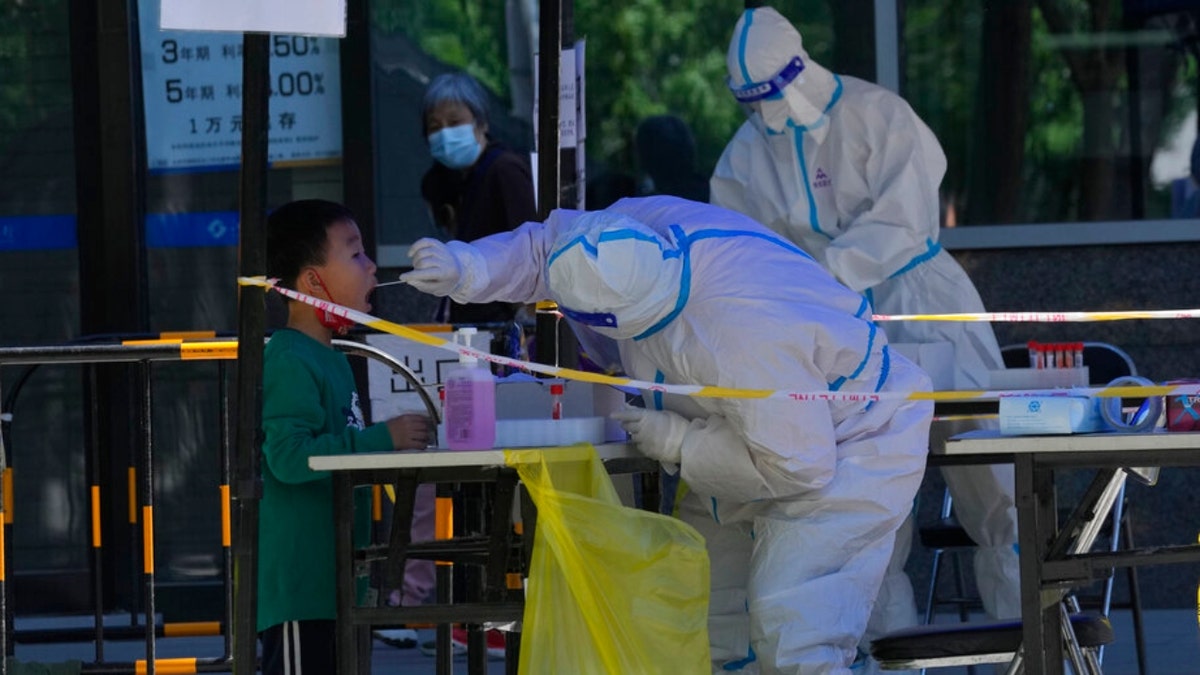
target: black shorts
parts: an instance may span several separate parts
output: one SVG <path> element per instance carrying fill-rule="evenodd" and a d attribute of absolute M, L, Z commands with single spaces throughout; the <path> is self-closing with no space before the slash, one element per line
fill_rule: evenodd
<path fill-rule="evenodd" d="M 329 675 L 337 672 L 335 620 L 305 620 L 287 622 L 270 627 L 258 634 L 262 644 L 262 675 Z"/>

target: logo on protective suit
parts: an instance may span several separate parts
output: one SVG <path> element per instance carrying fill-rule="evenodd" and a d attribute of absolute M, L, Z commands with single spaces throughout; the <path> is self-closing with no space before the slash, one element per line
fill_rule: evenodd
<path fill-rule="evenodd" d="M 831 186 L 832 182 L 829 176 L 821 168 L 817 168 L 813 184 L 815 188 L 826 188 Z"/>

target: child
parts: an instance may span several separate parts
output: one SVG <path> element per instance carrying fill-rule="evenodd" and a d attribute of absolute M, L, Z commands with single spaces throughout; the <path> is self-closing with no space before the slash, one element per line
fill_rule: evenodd
<path fill-rule="evenodd" d="M 331 476 L 308 468 L 309 456 L 424 448 L 431 441 L 430 420 L 421 414 L 402 415 L 367 428 L 364 423 L 355 382 L 346 357 L 331 346 L 332 338 L 350 328 L 351 322 L 289 299 L 287 327 L 275 332 L 265 348 L 263 371 L 263 494 L 260 510 L 257 628 L 262 642 L 262 674 L 336 673 L 335 642 L 336 598 Z M 364 252 L 360 232 L 348 208 L 322 199 L 287 203 L 269 215 L 267 226 L 267 273 L 283 286 L 364 312 L 371 310 L 368 297 L 377 284 L 375 263 Z"/>

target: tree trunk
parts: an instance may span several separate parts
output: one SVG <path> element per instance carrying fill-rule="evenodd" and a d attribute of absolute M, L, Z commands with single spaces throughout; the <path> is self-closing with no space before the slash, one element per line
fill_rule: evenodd
<path fill-rule="evenodd" d="M 978 124 L 969 166 L 969 184 L 966 222 L 974 224 L 1012 223 L 1021 215 L 1022 169 L 1029 108 L 1029 73 L 1031 26 L 1031 6 L 1029 0 L 1009 0 L 985 5 L 979 72 L 979 86 L 976 98 Z"/>

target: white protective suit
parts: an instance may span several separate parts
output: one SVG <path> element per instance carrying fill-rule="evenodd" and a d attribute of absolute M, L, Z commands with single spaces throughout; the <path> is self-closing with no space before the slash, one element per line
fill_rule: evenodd
<path fill-rule="evenodd" d="M 455 300 L 527 302 L 550 296 L 568 315 L 597 327 L 588 330 L 615 340 L 626 374 L 647 381 L 816 392 L 926 391 L 930 384 L 924 372 L 888 348 L 883 333 L 865 317 L 866 301 L 837 282 L 796 246 L 742 215 L 705 204 L 664 196 L 622 200 L 602 212 L 554 211 L 545 223 L 532 223 L 467 244 L 450 242 L 460 277 L 448 291 Z M 932 407 L 928 401 L 823 402 L 782 399 L 693 398 L 647 393 L 647 406 L 682 416 L 678 467 L 689 491 L 680 508 L 681 516 L 705 535 L 711 561 L 710 641 L 714 672 L 775 673 L 848 673 L 892 549 L 896 530 L 906 517 L 923 475 Z M 418 257 L 412 280 L 426 275 Z"/>
<path fill-rule="evenodd" d="M 904 100 L 887 90 L 859 79 L 835 75 L 809 59 L 796 29 L 773 8 L 747 9 L 735 28 L 727 58 L 731 89 L 740 100 L 753 97 L 748 85 L 769 81 L 797 56 L 805 65 L 799 77 L 776 86 L 783 93 L 749 104 L 753 112 L 724 150 L 710 182 L 712 203 L 743 212 L 798 244 L 848 287 L 865 295 L 879 314 L 982 312 L 985 307 L 964 270 L 939 244 L 939 185 L 947 164 L 937 139 Z M 944 468 L 959 521 L 979 547 L 975 557 L 976 577 L 986 611 L 995 619 L 1020 616 L 1015 500 L 1011 465 Z M 892 343 L 952 342 L 955 350 L 955 386 L 960 389 L 988 389 L 988 371 L 1004 367 L 998 346 L 989 323 L 889 322 L 881 324 Z M 868 638 L 917 622 L 911 584 L 902 571 L 912 539 L 901 535 Z"/>

